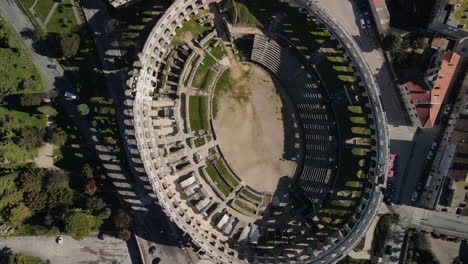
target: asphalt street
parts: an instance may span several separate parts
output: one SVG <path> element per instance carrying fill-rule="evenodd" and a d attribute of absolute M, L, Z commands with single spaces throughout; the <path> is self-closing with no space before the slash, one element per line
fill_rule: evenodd
<path fill-rule="evenodd" d="M 380 90 L 382 104 L 387 116 L 388 122 L 390 126 L 403 126 L 407 125 L 405 117 L 405 113 L 400 104 L 399 96 L 394 87 L 392 82 L 393 78 L 384 56 L 383 52 L 377 40 L 373 29 L 362 29 L 359 24 L 359 13 L 356 1 L 342 0 L 317 0 L 321 6 L 325 7 L 328 14 L 334 17 L 341 27 L 347 31 L 354 39 L 358 45 L 374 75 L 377 84 Z"/>
<path fill-rule="evenodd" d="M 468 217 L 464 216 L 461 216 L 449 213 L 430 210 L 403 205 L 401 206 L 395 206 L 391 207 L 391 211 L 392 211 L 400 216 L 400 220 L 405 227 L 411 227 L 428 232 L 432 232 L 462 239 L 468 239 Z"/>

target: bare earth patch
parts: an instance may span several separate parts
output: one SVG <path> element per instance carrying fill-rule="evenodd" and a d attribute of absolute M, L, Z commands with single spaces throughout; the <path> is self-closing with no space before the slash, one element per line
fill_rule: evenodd
<path fill-rule="evenodd" d="M 271 77 L 265 72 L 256 66 L 243 64 L 241 69 L 236 70 L 231 66 L 232 89 L 219 99 L 218 113 L 214 125 L 218 142 L 227 162 L 238 176 L 247 184 L 259 192 L 268 192 L 273 193 L 276 189 L 279 178 L 285 176 L 291 177 L 293 170 L 296 166 L 294 162 L 282 160 L 284 145 L 284 132 L 281 111 L 282 104 Z M 248 72 L 248 74 L 241 74 L 241 72 Z"/>

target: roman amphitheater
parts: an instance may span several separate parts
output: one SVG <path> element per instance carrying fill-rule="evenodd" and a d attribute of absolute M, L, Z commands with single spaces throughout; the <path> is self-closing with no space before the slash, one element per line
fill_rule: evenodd
<path fill-rule="evenodd" d="M 382 198 L 380 188 L 385 185 L 388 150 L 386 120 L 373 77 L 353 39 L 312 0 L 261 0 L 253 1 L 175 0 L 151 31 L 128 82 L 133 103 L 133 127 L 138 153 L 157 199 L 170 219 L 192 239 L 201 257 L 216 263 L 336 263 L 360 242 L 373 221 Z"/>

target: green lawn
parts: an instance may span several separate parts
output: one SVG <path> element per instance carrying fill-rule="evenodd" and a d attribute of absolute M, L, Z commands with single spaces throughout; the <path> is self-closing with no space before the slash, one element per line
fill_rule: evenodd
<path fill-rule="evenodd" d="M 468 10 L 468 0 L 451 0 L 450 2 L 454 4 L 461 4 L 461 6 L 457 9 L 456 10 L 455 14 L 454 14 L 456 19 L 460 21 L 460 23 L 465 25 L 465 29 L 466 31 L 466 26 L 468 23 L 468 18 L 463 18 L 463 16 L 467 16 L 467 12 L 464 10 Z"/>
<path fill-rule="evenodd" d="M 74 33 L 78 32 L 79 27 L 77 23 L 70 3 L 66 0 L 62 0 L 54 14 L 47 25 L 47 31 L 55 33 L 65 33 L 74 32 Z M 40 1 L 46 1 L 42 0 Z M 47 1 L 53 1 L 49 0 Z"/>
<path fill-rule="evenodd" d="M 237 199 L 236 199 L 234 203 L 239 207 L 244 210 L 250 213 L 254 214 L 256 211 L 256 209 L 248 205 L 250 205 L 254 206 L 251 203 L 243 199 L 239 198 Z"/>
<path fill-rule="evenodd" d="M 228 181 L 236 187 L 240 184 L 239 183 L 232 175 L 222 160 L 216 160 L 215 163 L 216 168 L 217 168 L 224 179 Z"/>
<path fill-rule="evenodd" d="M 201 35 L 212 28 L 208 27 L 201 26 L 195 21 L 199 18 L 206 14 L 206 11 L 200 11 L 197 15 L 193 15 L 191 16 L 189 21 L 183 23 L 183 24 L 181 28 L 177 28 L 175 32 L 176 34 L 174 39 L 172 43 L 170 44 L 175 45 L 180 45 L 185 43 L 184 37 L 187 33 L 191 33 L 191 38 L 196 40 L 200 40 L 200 35 Z"/>
<path fill-rule="evenodd" d="M 351 131 L 356 134 L 363 135 L 371 135 L 371 130 L 369 128 L 361 127 L 351 127 Z"/>
<path fill-rule="evenodd" d="M 218 189 L 226 196 L 230 194 L 233 190 L 218 173 L 216 169 L 212 163 L 209 163 L 206 168 L 206 171 L 209 176 L 215 184 Z"/>
<path fill-rule="evenodd" d="M 15 94 L 35 92 L 40 92 L 44 90 L 44 85 L 40 76 L 31 59 L 26 51 L 17 35 L 6 23 L 4 19 L 0 17 L 0 39 L 3 39 L 3 43 L 0 47 L 0 94 L 4 95 L 11 94 Z"/>
<path fill-rule="evenodd" d="M 366 125 L 367 123 L 367 119 L 364 117 L 352 116 L 349 118 L 351 122 L 358 124 L 361 124 Z"/>
<path fill-rule="evenodd" d="M 216 74 L 216 72 L 215 71 L 211 69 L 211 67 L 215 62 L 215 60 L 210 56 L 206 54 L 202 62 L 199 66 L 194 76 L 193 81 L 191 85 L 193 87 L 202 89 L 206 89 L 208 86 L 212 81 Z"/>
<path fill-rule="evenodd" d="M 351 105 L 353 106 L 349 106 L 347 107 L 349 111 L 350 111 L 357 114 L 362 114 L 364 113 L 361 106 Z"/>
<path fill-rule="evenodd" d="M 55 2 L 56 1 L 50 0 L 39 0 L 35 6 L 34 9 L 39 16 L 44 23 L 51 10 Z"/>
<path fill-rule="evenodd" d="M 19 255 L 15 255 L 13 256 L 8 256 L 7 259 L 7 263 L 12 264 L 45 264 L 49 262 L 44 261 L 41 259 L 37 257 L 25 256 Z"/>
<path fill-rule="evenodd" d="M 352 151 L 353 154 L 359 156 L 364 156 L 370 151 L 369 149 L 357 148 L 353 148 Z"/>
<path fill-rule="evenodd" d="M 213 101 L 212 106 L 213 114 L 213 118 L 217 119 L 216 118 L 217 113 L 218 109 L 218 103 L 220 96 L 229 90 L 230 86 L 230 70 L 228 69 L 223 72 L 217 81 L 214 93 Z"/>
<path fill-rule="evenodd" d="M 212 48 L 211 52 L 210 52 L 215 58 L 219 60 L 228 55 L 222 44 L 219 45 L 219 46 Z"/>
<path fill-rule="evenodd" d="M 189 96 L 189 112 L 190 126 L 193 131 L 204 130 L 209 130 L 208 114 L 208 110 L 209 104 L 207 96 Z"/>
<path fill-rule="evenodd" d="M 200 137 L 199 137 L 195 139 L 194 140 L 195 147 L 199 147 L 205 144 L 205 142 L 204 138 Z"/>
<path fill-rule="evenodd" d="M 254 201 L 261 202 L 262 200 L 262 198 L 254 194 L 247 189 L 244 188 L 241 192 L 242 194 L 243 195 L 254 200 Z"/>
<path fill-rule="evenodd" d="M 46 127 L 46 121 L 45 117 L 41 114 L 32 114 L 25 112 L 13 110 L 10 110 L 3 107 L 0 107 L 0 116 L 4 116 L 3 115 L 23 121 L 25 126 L 32 126 L 42 128 Z"/>

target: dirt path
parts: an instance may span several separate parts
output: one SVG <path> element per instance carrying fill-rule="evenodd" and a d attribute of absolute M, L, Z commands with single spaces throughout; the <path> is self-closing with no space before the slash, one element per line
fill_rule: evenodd
<path fill-rule="evenodd" d="M 250 186 L 260 192 L 267 191 L 273 193 L 276 189 L 279 177 L 289 176 L 295 166 L 293 162 L 282 160 L 284 145 L 284 133 L 281 115 L 281 100 L 276 91 L 273 82 L 268 74 L 256 66 L 241 65 L 241 68 L 235 67 L 231 67 L 231 73 L 236 72 L 242 79 L 235 79 L 236 75 L 232 74 L 234 87 L 220 99 L 217 117 L 214 124 L 220 146 L 228 163 L 239 177 Z"/>
<path fill-rule="evenodd" d="M 47 143 L 42 146 L 42 147 L 38 149 L 38 154 L 34 161 L 39 168 L 56 168 L 54 165 L 53 156 L 54 145 Z"/>

